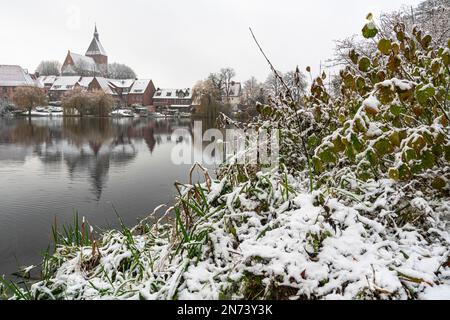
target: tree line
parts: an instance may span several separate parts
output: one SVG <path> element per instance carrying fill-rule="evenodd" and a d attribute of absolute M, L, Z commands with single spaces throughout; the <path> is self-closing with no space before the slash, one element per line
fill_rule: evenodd
<path fill-rule="evenodd" d="M 256 108 L 258 104 L 263 104 L 271 100 L 280 99 L 282 92 L 282 81 L 288 86 L 293 93 L 298 102 L 305 93 L 307 85 L 305 74 L 298 70 L 289 71 L 285 73 L 277 72 L 281 76 L 281 80 L 271 73 L 264 82 L 260 82 L 257 78 L 253 76 L 243 82 L 237 103 L 231 101 L 234 94 L 233 88 L 236 83 L 236 72 L 232 67 L 226 67 L 215 73 L 210 73 L 206 79 L 198 81 L 193 89 L 193 97 L 194 103 L 200 106 L 199 112 L 209 118 L 215 119 L 219 113 L 229 114 L 233 111 L 250 116 L 257 115 Z M 232 110 L 232 105 L 237 105 L 238 110 Z"/>
<path fill-rule="evenodd" d="M 108 69 L 107 78 L 114 79 L 134 79 L 138 77 L 134 70 L 130 67 L 124 64 L 115 63 L 108 64 Z M 46 60 L 41 62 L 36 69 L 36 72 L 41 76 L 61 76 L 61 64 L 59 61 L 51 60 Z M 87 68 L 81 68 L 75 71 L 81 76 L 94 76 L 94 72 L 85 70 Z"/>

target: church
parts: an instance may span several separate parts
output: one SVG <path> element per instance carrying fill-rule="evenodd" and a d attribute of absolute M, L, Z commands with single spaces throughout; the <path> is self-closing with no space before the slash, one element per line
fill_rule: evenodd
<path fill-rule="evenodd" d="M 69 50 L 61 69 L 61 74 L 64 76 L 95 76 L 108 77 L 108 56 L 100 41 L 99 33 L 95 25 L 94 35 L 85 55 L 74 53 Z"/>

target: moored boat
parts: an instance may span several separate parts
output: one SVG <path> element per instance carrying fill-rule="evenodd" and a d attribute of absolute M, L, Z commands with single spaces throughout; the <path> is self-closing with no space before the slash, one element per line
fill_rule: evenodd
<path fill-rule="evenodd" d="M 119 109 L 111 112 L 110 115 L 113 117 L 135 117 L 135 114 L 130 110 L 123 109 Z"/>

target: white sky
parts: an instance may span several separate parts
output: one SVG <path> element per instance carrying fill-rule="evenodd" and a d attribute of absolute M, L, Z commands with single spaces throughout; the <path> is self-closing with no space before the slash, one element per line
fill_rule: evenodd
<path fill-rule="evenodd" d="M 319 65 L 332 55 L 335 40 L 360 32 L 368 12 L 372 12 L 375 16 L 382 12 L 397 10 L 403 5 L 417 5 L 421 0 L 274 0 L 270 1 L 256 0 L 131 0 L 124 1 L 108 0 L 80 0 L 76 1 L 46 0 L 35 1 L 13 0 L 3 4 L 0 13 L 0 64 L 18 64 L 33 72 L 41 60 L 58 60 L 62 63 L 68 50 L 84 55 L 92 38 L 94 23 L 97 22 L 101 41 L 109 55 L 109 61 L 128 64 L 135 70 L 140 78 L 152 78 L 157 87 L 191 87 L 199 80 L 223 67 L 232 66 L 237 72 L 236 80 L 244 81 L 254 74 L 262 82 L 269 72 L 268 66 L 255 45 L 248 30 L 251 26 L 266 53 L 278 69 L 284 71 L 293 70 L 297 64 L 302 70 L 309 65 L 318 73 Z"/>

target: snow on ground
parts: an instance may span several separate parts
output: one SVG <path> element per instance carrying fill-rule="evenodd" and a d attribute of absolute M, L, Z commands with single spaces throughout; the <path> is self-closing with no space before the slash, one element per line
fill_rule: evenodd
<path fill-rule="evenodd" d="M 99 262 L 88 265 L 95 261 L 92 248 L 61 247 L 55 255 L 58 267 L 55 273 L 49 279 L 33 285 L 32 293 L 39 298 L 82 299 L 236 299 L 244 298 L 307 299 L 425 299 L 448 298 L 450 294 L 449 235 L 442 224 L 435 220 L 438 214 L 430 207 L 428 227 L 417 227 L 409 223 L 399 228 L 394 222 L 395 214 L 380 208 L 385 201 L 381 195 L 374 205 L 349 202 L 319 191 L 307 193 L 290 177 L 291 188 L 287 188 L 278 174 L 261 174 L 255 183 L 247 182 L 230 191 L 225 180 L 214 182 L 204 204 L 209 208 L 207 216 L 197 217 L 194 223 L 185 224 L 187 235 L 181 235 L 180 224 L 176 227 L 159 222 L 146 230 L 145 223 L 136 227 L 132 236 L 126 232 L 110 231 L 104 235 L 99 251 L 101 255 Z M 375 190 L 393 188 L 385 181 L 371 188 Z"/>

